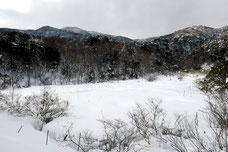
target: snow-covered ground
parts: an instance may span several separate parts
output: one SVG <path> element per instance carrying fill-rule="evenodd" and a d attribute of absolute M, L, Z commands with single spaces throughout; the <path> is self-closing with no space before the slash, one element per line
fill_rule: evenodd
<path fill-rule="evenodd" d="M 72 148 L 59 146 L 54 140 L 50 139 L 49 140 L 47 146 L 46 143 L 46 134 L 42 132 L 40 132 L 34 129 L 33 124 L 33 120 L 32 120 L 28 118 L 20 118 L 11 116 L 5 113 L 0 113 L 0 123 L 1 121 L 0 128 L 0 151 L 3 152 L 73 152 Z M 21 126 L 22 126 L 22 128 L 18 134 L 18 132 Z"/>
<path fill-rule="evenodd" d="M 88 129 L 93 131 L 96 136 L 100 135 L 102 128 L 101 124 L 97 120 L 104 118 L 107 119 L 122 119 L 127 121 L 129 120 L 127 113 L 135 107 L 137 103 L 144 105 L 147 103 L 149 98 L 160 100 L 162 101 L 162 106 L 167 112 L 167 116 L 171 118 L 174 113 L 178 113 L 192 115 L 204 106 L 204 101 L 205 97 L 195 86 L 194 81 L 198 78 L 194 77 L 184 77 L 181 81 L 175 76 L 160 76 L 156 81 L 149 82 L 143 79 L 103 83 L 93 84 L 70 85 L 66 86 L 51 86 L 51 89 L 55 91 L 61 98 L 68 100 L 70 104 L 68 116 L 56 119 L 44 127 L 44 132 L 39 132 L 33 129 L 33 120 L 26 118 L 17 118 L 4 114 L 0 114 L 0 148 L 5 152 L 15 152 L 15 147 L 18 152 L 32 152 L 30 151 L 39 152 L 43 151 L 48 152 L 65 151 L 70 152 L 72 149 L 59 147 L 57 143 L 53 144 L 54 140 L 63 135 L 67 126 L 73 123 L 74 132 L 78 133 Z M 40 93 L 43 89 L 43 87 L 30 87 L 32 88 L 18 89 L 15 91 L 23 96 Z M 50 136 L 52 140 L 46 147 L 45 142 L 45 130 L 50 130 Z M 153 150 L 159 151 L 171 151 L 167 149 L 159 144 L 155 144 Z M 16 133 L 21 125 L 23 125 L 22 131 L 18 134 Z"/>

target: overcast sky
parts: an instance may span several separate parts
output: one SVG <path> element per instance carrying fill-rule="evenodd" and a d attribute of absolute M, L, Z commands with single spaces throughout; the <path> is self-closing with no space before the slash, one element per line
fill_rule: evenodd
<path fill-rule="evenodd" d="M 88 30 L 92 30 L 109 34 L 120 35 L 126 36 L 132 38 L 144 38 L 162 35 L 170 33 L 182 28 L 194 25 L 204 25 L 214 27 L 220 27 L 228 25 L 228 0 L 0 0 L 0 27 L 27 29 L 36 29 L 44 25 L 48 25 L 60 28 L 67 26 L 74 26 Z"/>

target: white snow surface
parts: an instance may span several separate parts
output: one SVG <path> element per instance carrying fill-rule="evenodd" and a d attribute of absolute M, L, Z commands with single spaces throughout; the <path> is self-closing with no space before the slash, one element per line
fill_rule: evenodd
<path fill-rule="evenodd" d="M 5 113 L 0 113 L 0 123 L 1 121 L 0 130 L 0 151 L 3 152 L 73 152 L 72 148 L 67 147 L 59 146 L 56 142 L 51 139 L 49 139 L 47 146 L 46 143 L 46 134 L 43 132 L 38 131 L 34 129 L 33 124 L 33 120 L 29 118 L 20 118 L 11 116 Z M 23 126 L 20 132 L 18 134 L 18 131 L 22 125 L 24 125 Z"/>
<path fill-rule="evenodd" d="M 105 118 L 106 119 L 121 119 L 129 121 L 127 113 L 135 107 L 136 103 L 144 105 L 147 103 L 149 98 L 163 101 L 162 102 L 162 106 L 167 112 L 167 116 L 171 119 L 174 113 L 178 113 L 192 115 L 204 106 L 205 97 L 196 87 L 194 82 L 198 77 L 188 76 L 183 78 L 183 80 L 179 80 L 176 76 L 160 76 L 156 81 L 149 82 L 143 79 L 136 80 L 118 81 L 104 83 L 75 85 L 57 86 L 50 86 L 60 97 L 60 98 L 68 100 L 70 104 L 69 109 L 69 115 L 61 118 L 56 119 L 45 126 L 44 131 L 40 132 L 34 129 L 34 121 L 30 118 L 19 118 L 8 115 L 4 113 L 0 113 L 0 148 L 2 152 L 51 152 L 59 152 L 57 151 L 66 152 L 71 152 L 72 149 L 60 147 L 54 140 L 64 136 L 66 127 L 73 123 L 74 132 L 78 133 L 88 129 L 93 131 L 96 136 L 101 136 L 102 126 L 97 120 Z M 24 96 L 40 93 L 43 89 L 43 87 L 38 86 L 22 89 L 17 89 L 16 92 Z M 168 152 L 173 151 L 157 142 L 152 149 L 158 152 Z M 45 145 L 46 131 L 50 129 L 50 136 L 52 139 L 48 145 Z M 18 135 L 17 131 L 22 124 L 24 126 Z M 5 91 L 9 92 L 10 90 Z"/>

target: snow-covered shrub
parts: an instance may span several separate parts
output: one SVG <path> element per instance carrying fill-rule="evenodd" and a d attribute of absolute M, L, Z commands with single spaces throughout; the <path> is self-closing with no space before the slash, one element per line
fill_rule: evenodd
<path fill-rule="evenodd" d="M 205 111 L 205 118 L 210 129 L 213 134 L 213 137 L 211 137 L 211 141 L 213 141 L 213 144 L 217 145 L 217 148 L 219 148 L 219 150 L 223 150 L 228 151 L 228 90 L 223 91 L 225 92 L 216 91 L 218 92 L 213 92 L 213 94 L 208 95 L 207 105 Z"/>
<path fill-rule="evenodd" d="M 181 81 L 184 79 L 185 75 L 185 73 L 181 72 L 180 71 L 177 75 L 178 80 Z"/>
<path fill-rule="evenodd" d="M 145 79 L 150 82 L 157 80 L 158 75 L 156 74 L 148 74 L 144 76 L 144 80 Z"/>
<path fill-rule="evenodd" d="M 64 137 L 63 136 L 62 144 L 70 147 L 75 150 L 80 151 L 87 152 L 91 150 L 98 149 L 99 147 L 99 143 L 97 138 L 93 137 L 92 131 L 86 130 L 83 132 L 78 134 L 74 134 L 72 131 L 73 127 L 72 123 L 69 127 L 67 127 L 66 133 Z"/>
<path fill-rule="evenodd" d="M 63 137 L 62 143 L 78 151 L 89 152 L 87 151 L 95 150 L 99 150 L 109 152 L 113 151 L 118 152 L 127 152 L 131 150 L 135 150 L 136 146 L 138 145 L 137 142 L 141 139 L 134 127 L 130 125 L 122 120 L 118 119 L 114 119 L 116 120 L 99 120 L 103 127 L 103 136 L 100 138 L 96 138 L 93 136 L 91 131 L 85 131 L 81 133 L 77 134 L 73 133 L 72 130 L 73 128 L 71 124 L 67 129 L 65 137 Z"/>
<path fill-rule="evenodd" d="M 213 65 L 214 64 L 211 64 L 205 63 L 201 65 L 201 70 L 202 72 L 206 72 L 210 71 Z"/>
<path fill-rule="evenodd" d="M 57 95 L 52 92 L 51 92 L 49 88 L 45 87 L 43 91 L 40 95 L 34 95 L 25 97 L 26 102 L 24 104 L 24 110 L 26 113 L 26 114 L 42 121 L 42 124 L 40 130 L 42 130 L 45 123 L 48 123 L 54 119 L 65 115 L 67 114 L 68 105 L 69 105 L 68 101 L 60 99 Z"/>
<path fill-rule="evenodd" d="M 0 93 L 0 109 L 1 111 L 5 111 L 7 107 L 5 106 L 7 106 L 9 102 L 9 98 L 8 95 L 4 94 L 1 92 Z"/>
<path fill-rule="evenodd" d="M 14 90 L 14 88 L 11 93 L 8 95 L 9 94 L 4 94 L 0 92 L 0 110 L 2 111 L 6 111 L 10 113 L 11 114 L 18 116 L 22 116 L 26 115 L 24 111 L 24 106 L 20 99 L 20 95 L 16 94 Z"/>
<path fill-rule="evenodd" d="M 142 105 L 137 105 L 137 108 L 133 110 L 129 113 L 129 117 L 131 118 L 132 122 L 132 124 L 137 130 L 148 144 L 150 144 L 150 140 L 152 136 L 161 136 L 162 132 L 163 127 L 164 129 L 165 117 L 165 113 L 164 109 L 162 109 L 161 105 L 161 101 L 157 101 L 152 99 L 149 99 L 148 105 L 146 107 L 140 106 Z"/>
<path fill-rule="evenodd" d="M 40 120 L 41 122 L 40 131 L 43 127 L 45 123 L 48 123 L 54 119 L 63 116 L 67 114 L 68 105 L 68 101 L 62 100 L 55 94 L 51 92 L 49 88 L 45 87 L 43 91 L 40 95 L 34 95 L 25 97 L 25 101 L 21 99 L 20 95 L 16 94 L 14 90 L 12 90 L 11 94 L 4 94 L 0 92 L 0 110 L 9 112 L 11 114 L 18 116 L 32 116 L 32 117 Z"/>
<path fill-rule="evenodd" d="M 103 139 L 100 142 L 100 146 L 101 150 L 107 151 L 109 152 L 113 150 L 114 150 L 117 152 L 128 152 L 128 151 L 133 149 L 136 145 L 137 139 L 137 131 L 133 128 L 135 127 L 130 126 L 125 122 L 119 119 L 114 119 L 116 120 L 98 120 L 102 123 L 104 131 Z"/>
<path fill-rule="evenodd" d="M 185 152 L 191 152 L 190 147 L 195 151 L 207 152 L 222 151 L 228 151 L 228 92 L 227 90 L 224 92 L 215 92 L 208 94 L 208 98 L 206 101 L 206 106 L 203 111 L 199 114 L 197 113 L 193 119 L 188 118 L 182 115 L 177 116 L 174 122 L 174 124 L 170 125 L 168 129 L 162 131 L 167 131 L 161 135 L 162 140 L 169 143 L 172 147 L 178 151 Z M 202 127 L 203 124 L 207 127 Z"/>
<path fill-rule="evenodd" d="M 163 142 L 167 143 L 174 149 L 179 152 L 189 152 L 188 145 L 190 145 L 191 141 L 198 141 L 198 136 L 193 135 L 193 133 L 196 133 L 194 129 L 195 129 L 195 125 L 192 121 L 190 124 L 190 121 L 187 116 L 177 114 L 179 115 L 175 115 L 175 120 L 166 127 L 163 130 L 161 138 Z M 198 133 L 197 135 L 199 135 Z"/>

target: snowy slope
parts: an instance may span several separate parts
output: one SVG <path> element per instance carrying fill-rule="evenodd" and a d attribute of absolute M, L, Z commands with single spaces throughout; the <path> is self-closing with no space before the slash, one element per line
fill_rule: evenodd
<path fill-rule="evenodd" d="M 73 124 L 75 133 L 78 133 L 88 129 L 93 131 L 95 135 L 99 136 L 102 130 L 101 125 L 97 120 L 103 117 L 107 119 L 123 119 L 127 121 L 129 120 L 127 113 L 135 107 L 136 103 L 144 105 L 148 100 L 150 98 L 162 100 L 162 106 L 167 112 L 168 117 L 172 118 L 173 113 L 182 113 L 192 115 L 204 106 L 204 102 L 205 96 L 201 94 L 194 84 L 196 77 L 186 77 L 181 81 L 176 77 L 166 77 L 162 76 L 153 82 L 149 82 L 143 79 L 104 83 L 61 86 L 50 86 L 61 98 L 69 100 L 70 104 L 69 115 L 65 117 L 57 119 L 45 126 L 44 131 L 50 130 L 50 137 L 53 139 L 57 139 L 64 136 L 66 126 Z M 17 135 L 16 133 L 21 124 L 25 126 L 24 131 L 28 130 L 32 133 L 32 142 L 39 143 L 42 148 L 46 148 L 45 143 L 45 134 L 33 130 L 31 123 L 28 123 L 26 119 L 24 124 L 24 121 L 19 121 L 23 118 L 18 119 L 3 115 L 1 114 L 0 120 L 4 118 L 6 123 L 4 127 L 5 131 L 5 135 L 0 134 L 2 139 L 7 139 L 9 142 L 18 143 L 22 137 L 23 142 L 28 141 L 28 137 L 21 134 Z M 40 93 L 44 87 L 30 87 L 32 88 L 18 89 L 17 92 L 23 96 Z M 161 146 L 160 144 L 155 142 L 153 146 L 153 150 L 170 152 L 169 148 L 165 149 L 165 146 Z M 10 129 L 10 138 L 16 137 L 12 139 L 7 138 L 8 134 L 5 130 Z M 56 148 L 55 146 L 50 144 L 50 148 Z M 13 126 L 12 128 L 7 128 L 8 125 Z M 3 145 L 0 141 L 0 147 Z M 6 152 L 11 152 L 10 150 Z"/>

